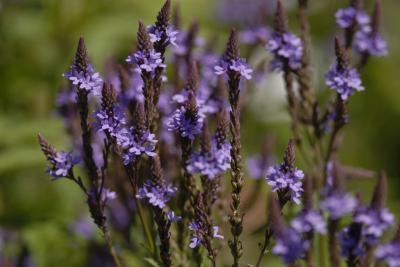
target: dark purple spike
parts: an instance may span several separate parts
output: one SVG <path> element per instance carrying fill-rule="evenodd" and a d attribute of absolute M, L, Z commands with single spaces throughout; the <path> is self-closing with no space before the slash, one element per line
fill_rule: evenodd
<path fill-rule="evenodd" d="M 108 111 L 113 110 L 114 106 L 116 102 L 116 93 L 112 85 L 108 83 L 105 82 L 104 84 L 103 82 L 101 104 L 103 110 Z"/>
<path fill-rule="evenodd" d="M 349 63 L 348 56 L 346 50 L 340 40 L 336 35 L 335 40 L 335 52 L 337 63 L 337 67 L 340 69 L 346 69 L 348 66 L 348 61 Z"/>
<path fill-rule="evenodd" d="M 187 89 L 188 89 L 193 92 L 197 92 L 196 91 L 198 87 L 199 78 L 199 74 L 198 70 L 197 63 L 196 61 L 193 61 L 190 63 L 189 70 L 187 85 Z"/>
<path fill-rule="evenodd" d="M 386 173 L 382 170 L 379 175 L 378 183 L 376 185 L 374 189 L 374 191 L 371 202 L 371 208 L 378 210 L 384 208 L 386 198 L 387 190 L 387 182 Z"/>
<path fill-rule="evenodd" d="M 284 162 L 285 166 L 289 168 L 290 169 L 294 168 L 295 164 L 295 144 L 294 139 L 290 139 L 286 148 L 284 156 Z"/>
<path fill-rule="evenodd" d="M 209 153 L 211 150 L 211 136 L 207 120 L 205 120 L 203 124 L 201 139 L 201 149 L 202 153 Z"/>
<path fill-rule="evenodd" d="M 239 47 L 238 34 L 236 29 L 234 28 L 232 28 L 227 44 L 225 54 L 225 59 L 228 60 L 237 60 L 240 56 Z"/>
<path fill-rule="evenodd" d="M 381 0 L 376 0 L 375 3 L 375 5 L 372 17 L 372 29 L 375 33 L 379 32 L 380 27 L 382 22 L 382 5 Z"/>
<path fill-rule="evenodd" d="M 166 0 L 166 1 L 161 9 L 158 14 L 156 22 L 156 26 L 160 28 L 164 28 L 168 27 L 170 18 L 171 2 L 170 0 Z"/>
<path fill-rule="evenodd" d="M 87 55 L 87 51 L 84 39 L 83 37 L 80 37 L 78 44 L 77 50 L 76 51 L 74 64 L 76 67 L 78 71 L 86 72 L 89 64 L 88 56 Z"/>
<path fill-rule="evenodd" d="M 277 5 L 275 17 L 275 30 L 280 33 L 282 34 L 286 32 L 288 29 L 287 15 L 286 14 L 283 7 L 281 0 L 277 0 Z"/>
<path fill-rule="evenodd" d="M 38 139 L 41 149 L 45 156 L 48 161 L 53 161 L 55 157 L 56 159 L 57 153 L 57 152 L 53 146 L 49 144 L 47 140 L 39 133 L 38 135 Z"/>
<path fill-rule="evenodd" d="M 150 36 L 149 35 L 146 27 L 141 20 L 138 25 L 137 40 L 137 49 L 140 51 L 146 51 L 151 50 L 152 46 L 152 44 L 150 40 Z"/>

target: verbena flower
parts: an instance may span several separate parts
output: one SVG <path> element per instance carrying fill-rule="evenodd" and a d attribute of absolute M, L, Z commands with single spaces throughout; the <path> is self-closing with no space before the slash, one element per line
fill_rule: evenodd
<path fill-rule="evenodd" d="M 352 223 L 349 227 L 344 228 L 340 233 L 339 238 L 341 250 L 341 254 L 342 256 L 347 258 L 352 257 L 357 257 L 361 256 L 365 254 L 365 251 L 363 242 L 362 229 L 362 225 L 356 223 Z"/>
<path fill-rule="evenodd" d="M 344 102 L 356 91 L 363 91 L 364 89 L 359 73 L 356 69 L 347 67 L 343 68 L 338 66 L 338 64 L 333 64 L 330 69 L 325 76 L 326 85 L 337 92 L 341 97 Z"/>
<path fill-rule="evenodd" d="M 161 209 L 163 209 L 166 205 L 176 193 L 177 192 L 177 188 L 170 185 L 164 184 L 166 185 L 156 185 L 152 182 L 151 181 L 147 181 L 138 191 L 137 197 L 141 199 L 147 199 L 148 203 L 152 205 Z"/>
<path fill-rule="evenodd" d="M 375 257 L 379 260 L 377 261 L 382 261 L 386 263 L 389 267 L 400 267 L 400 244 L 395 242 L 385 244 L 378 247 L 375 252 Z"/>
<path fill-rule="evenodd" d="M 388 53 L 387 44 L 384 38 L 378 33 L 372 30 L 371 26 L 366 26 L 362 28 L 355 34 L 355 41 L 354 45 L 356 50 L 360 53 L 366 53 L 370 55 L 377 56 L 386 56 Z"/>
<path fill-rule="evenodd" d="M 251 75 L 253 71 L 248 65 L 244 59 L 240 59 L 234 60 L 236 59 L 227 60 L 223 58 L 224 59 L 221 59 L 218 65 L 214 67 L 215 73 L 215 74 L 220 75 L 222 75 L 230 71 L 238 73 L 246 79 L 249 80 L 253 77 Z"/>
<path fill-rule="evenodd" d="M 281 33 L 275 32 L 271 34 L 271 35 L 266 45 L 266 49 L 275 56 L 271 64 L 272 70 L 281 70 L 287 66 L 292 70 L 296 70 L 300 68 L 301 64 L 301 60 L 303 53 L 303 49 L 301 39 L 289 32 Z"/>
<path fill-rule="evenodd" d="M 70 80 L 72 84 L 78 86 L 81 90 L 85 90 L 92 93 L 97 96 L 101 95 L 101 90 L 103 82 L 101 78 L 99 73 L 95 72 L 93 66 L 90 64 L 87 65 L 86 69 L 82 70 L 75 63 L 71 65 L 70 70 L 64 73 L 63 76 Z"/>
<path fill-rule="evenodd" d="M 123 149 L 123 159 L 125 166 L 131 163 L 135 160 L 142 155 L 146 155 L 152 157 L 156 155 L 154 151 L 157 143 L 157 141 L 154 134 L 147 130 L 143 131 L 137 131 L 132 127 L 128 129 L 124 128 L 118 132 L 116 138 L 117 142 Z"/>
<path fill-rule="evenodd" d="M 318 212 L 311 210 L 302 213 L 291 221 L 291 227 L 300 233 L 316 232 L 318 233 L 325 234 L 326 232 L 326 223 L 322 215 Z"/>
<path fill-rule="evenodd" d="M 175 215 L 174 211 L 168 211 L 166 214 L 168 220 L 172 222 L 182 221 L 180 220 L 182 220 L 182 216 L 176 215 Z"/>
<path fill-rule="evenodd" d="M 364 208 L 355 215 L 354 221 L 358 223 L 362 224 L 362 235 L 366 237 L 366 242 L 370 245 L 375 245 L 379 239 L 384 233 L 394 222 L 394 215 L 387 210 L 389 209 L 382 209 L 378 210 L 370 208 Z"/>
<path fill-rule="evenodd" d="M 199 116 L 197 104 L 193 95 L 193 99 L 188 99 L 187 104 L 177 109 L 172 115 L 167 122 L 168 130 L 177 132 L 182 138 L 187 138 L 193 140 L 197 135 L 201 133 L 202 128 L 204 119 L 202 116 Z"/>
<path fill-rule="evenodd" d="M 273 166 L 268 168 L 266 175 L 266 179 L 269 185 L 271 185 L 274 192 L 279 190 L 283 190 L 288 189 L 290 194 L 290 198 L 297 204 L 301 204 L 300 203 L 301 192 L 303 191 L 301 181 L 304 177 L 304 173 L 300 170 L 296 168 L 290 168 L 289 170 L 285 167 L 285 163 L 279 165 Z"/>
<path fill-rule="evenodd" d="M 338 219 L 342 217 L 346 214 L 353 212 L 356 207 L 357 203 L 356 199 L 352 196 L 348 194 L 334 192 L 330 194 L 321 202 L 320 208 L 324 210 L 329 213 L 330 217 L 333 219 Z"/>
<path fill-rule="evenodd" d="M 287 228 L 282 231 L 276 237 L 276 242 L 272 250 L 273 253 L 282 257 L 284 262 L 288 264 L 292 263 L 299 259 L 303 257 L 304 253 L 309 246 L 309 244 L 307 241 L 303 240 L 301 234 L 291 228 Z"/>
<path fill-rule="evenodd" d="M 139 73 L 145 72 L 149 73 L 153 73 L 157 68 L 165 68 L 166 66 L 163 62 L 162 60 L 161 53 L 155 52 L 153 48 L 149 50 L 138 51 L 131 55 L 127 57 L 126 62 L 133 64 L 137 66 L 135 70 Z"/>
<path fill-rule="evenodd" d="M 339 9 L 335 14 L 336 22 L 341 28 L 345 29 L 351 27 L 351 26 L 356 24 L 361 25 L 365 25 L 369 24 L 371 20 L 370 18 L 364 11 L 356 9 L 355 7 L 348 7 L 343 9 Z"/>
<path fill-rule="evenodd" d="M 102 131 L 108 134 L 112 137 L 116 138 L 120 133 L 122 128 L 126 123 L 125 117 L 122 110 L 121 109 L 117 107 L 113 107 L 113 108 L 112 112 L 109 112 L 103 109 L 98 110 L 95 115 L 95 116 L 97 120 L 96 126 L 97 130 Z"/>
<path fill-rule="evenodd" d="M 176 47 L 178 46 L 176 42 L 179 31 L 175 30 L 172 26 L 164 27 L 158 27 L 154 25 L 151 25 L 147 27 L 147 29 L 150 37 L 150 41 L 153 43 L 159 42 L 165 38 L 164 45 L 172 44 L 172 45 Z"/>
<path fill-rule="evenodd" d="M 108 201 L 113 200 L 117 198 L 117 196 L 116 192 L 109 190 L 111 189 L 103 188 L 102 190 L 101 197 L 100 195 L 101 200 L 103 203 L 107 203 Z"/>
<path fill-rule="evenodd" d="M 198 173 L 212 179 L 228 170 L 230 167 L 231 156 L 230 153 L 231 147 L 230 143 L 226 140 L 222 143 L 218 144 L 217 140 L 213 139 L 211 146 L 211 151 L 207 152 L 202 151 L 194 153 L 191 155 L 187 163 L 187 167 L 188 171 L 192 174 L 196 174 Z"/>
<path fill-rule="evenodd" d="M 202 224 L 199 220 L 195 220 L 190 222 L 188 227 L 191 233 L 191 235 L 189 247 L 191 248 L 195 248 L 202 244 L 204 240 L 204 235 L 206 234 L 207 230 L 208 229 L 205 229 L 206 226 Z M 223 236 L 219 234 L 219 228 L 218 226 L 214 226 L 212 227 L 213 231 L 212 236 L 213 238 L 224 239 L 224 237 Z"/>
<path fill-rule="evenodd" d="M 73 167 L 75 163 L 70 152 L 66 152 L 60 151 L 62 152 L 56 152 L 52 158 L 48 159 L 51 166 L 48 170 L 49 175 L 50 175 L 55 179 L 61 178 L 63 177 L 67 177 L 69 172 Z"/>

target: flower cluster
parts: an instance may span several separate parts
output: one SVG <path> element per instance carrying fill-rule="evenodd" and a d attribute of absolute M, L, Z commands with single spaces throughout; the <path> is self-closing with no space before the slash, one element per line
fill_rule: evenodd
<path fill-rule="evenodd" d="M 290 264 L 296 261 L 297 259 L 302 258 L 305 252 L 309 246 L 309 243 L 303 239 L 300 233 L 291 228 L 287 228 L 282 231 L 276 236 L 276 242 L 272 250 L 273 253 L 282 257 L 285 263 Z"/>
<path fill-rule="evenodd" d="M 269 185 L 271 185 L 274 192 L 280 190 L 289 190 L 291 200 L 293 200 L 296 204 L 300 204 L 301 191 L 303 191 L 302 186 L 301 180 L 303 179 L 304 175 L 303 171 L 299 170 L 300 169 L 295 168 L 288 170 L 285 166 L 285 162 L 284 164 L 269 167 L 266 175 L 266 179 Z"/>
<path fill-rule="evenodd" d="M 275 56 L 271 64 L 272 70 L 281 70 L 287 67 L 292 70 L 296 70 L 300 68 L 301 64 L 301 60 L 303 53 L 303 49 L 302 44 L 300 38 L 289 32 L 281 33 L 275 32 L 271 34 L 271 35 L 266 45 L 266 49 Z"/>
<path fill-rule="evenodd" d="M 85 90 L 92 93 L 97 96 L 101 95 L 100 94 L 103 82 L 98 72 L 95 72 L 93 66 L 89 63 L 84 70 L 81 70 L 76 64 L 72 64 L 69 71 L 66 72 L 62 75 L 72 82 L 72 84 L 78 86 L 81 90 Z"/>
<path fill-rule="evenodd" d="M 300 233 L 304 233 L 315 232 L 323 234 L 326 233 L 326 223 L 322 215 L 316 211 L 310 210 L 302 213 L 291 221 L 291 227 Z"/>
<path fill-rule="evenodd" d="M 253 70 L 250 68 L 244 59 L 240 59 L 234 60 L 236 59 L 227 60 L 223 58 L 223 59 L 220 60 L 219 64 L 214 67 L 215 73 L 217 75 L 222 75 L 229 72 L 234 72 L 239 74 L 245 78 L 245 79 L 250 80 L 252 77 Z"/>
<path fill-rule="evenodd" d="M 400 265 L 400 244 L 395 242 L 393 242 L 378 247 L 376 250 L 375 255 L 378 260 L 381 261 L 385 262 L 389 267 L 399 267 Z"/>
<path fill-rule="evenodd" d="M 128 63 L 136 65 L 136 67 L 135 71 L 139 73 L 145 72 L 148 73 L 152 73 L 158 68 L 165 68 L 166 66 L 163 62 L 161 55 L 161 53 L 157 52 L 153 49 L 148 50 L 138 51 L 128 57 L 126 60 Z"/>
<path fill-rule="evenodd" d="M 123 159 L 125 166 L 133 162 L 141 155 L 146 155 L 150 157 L 155 156 L 155 149 L 157 142 L 154 134 L 147 130 L 137 130 L 133 127 L 128 129 L 124 128 L 118 133 L 117 138 L 117 142 L 123 149 Z"/>
<path fill-rule="evenodd" d="M 353 223 L 349 226 L 344 228 L 340 233 L 339 240 L 340 240 L 341 254 L 342 256 L 347 258 L 352 257 L 358 257 L 364 255 L 365 253 L 362 234 L 362 226 L 357 223 Z"/>
<path fill-rule="evenodd" d="M 345 29 L 350 27 L 354 25 L 367 25 L 369 24 L 371 19 L 370 18 L 368 14 L 362 10 L 360 10 L 356 8 L 351 6 L 346 8 L 340 9 L 335 13 L 336 22 L 341 28 Z"/>
<path fill-rule="evenodd" d="M 51 166 L 48 170 L 49 175 L 50 175 L 55 179 L 61 178 L 63 177 L 67 177 L 70 170 L 73 168 L 74 164 L 71 153 L 70 152 L 66 152 L 60 151 L 62 152 L 56 152 L 54 156 L 50 159 L 49 160 Z"/>
<path fill-rule="evenodd" d="M 116 138 L 118 137 L 122 130 L 122 129 L 126 123 L 126 120 L 122 110 L 120 108 L 116 107 L 112 107 L 112 112 L 109 112 L 103 109 L 98 110 L 95 115 L 97 122 L 96 126 L 97 130 L 102 131 L 110 135 L 111 137 Z"/>
<path fill-rule="evenodd" d="M 177 42 L 176 44 L 178 33 L 179 35 L 179 31 L 177 31 L 171 26 L 166 27 L 165 29 L 163 28 L 158 27 L 154 25 L 151 25 L 147 27 L 147 28 L 150 38 L 150 40 L 153 44 L 160 41 L 164 40 L 164 45 L 172 44 L 173 46 L 178 47 Z"/>
<path fill-rule="evenodd" d="M 207 152 L 203 151 L 197 152 L 192 154 L 187 163 L 187 170 L 192 174 L 200 173 L 199 174 L 206 176 L 210 179 L 212 179 L 228 170 L 230 166 L 231 155 L 230 154 L 231 146 L 229 142 L 225 140 L 223 143 L 219 143 L 217 139 L 213 139 L 211 146 L 211 150 Z"/>
<path fill-rule="evenodd" d="M 333 64 L 328 72 L 326 73 L 325 78 L 327 86 L 336 91 L 340 95 L 342 100 L 345 101 L 356 91 L 363 91 L 364 89 L 360 76 L 357 70 L 353 68 L 346 67 L 346 68 L 339 67 L 339 64 Z"/>
<path fill-rule="evenodd" d="M 203 241 L 204 243 L 204 235 L 206 235 L 206 231 L 205 226 L 200 221 L 196 220 L 189 222 L 189 229 L 191 232 L 191 237 L 189 247 L 191 248 L 195 248 L 199 246 Z M 212 229 L 213 231 L 212 236 L 213 238 L 224 239 L 224 237 L 220 234 L 219 233 L 219 227 L 217 226 L 213 226 Z"/>
<path fill-rule="evenodd" d="M 375 56 L 384 56 L 388 54 L 387 44 L 385 40 L 379 33 L 375 31 L 369 26 L 365 26 L 355 34 L 355 47 L 358 52 L 362 54 L 367 54 Z"/>
<path fill-rule="evenodd" d="M 178 188 L 171 186 L 173 185 L 156 185 L 152 182 L 150 181 L 146 181 L 146 182 L 138 191 L 137 197 L 141 199 L 147 199 L 148 203 L 152 205 L 161 209 L 163 209 L 166 205 L 176 193 L 177 189 Z M 177 219 L 173 213 L 168 217 L 172 220 L 177 220 Z"/>
<path fill-rule="evenodd" d="M 320 207 L 329 214 L 332 219 L 338 219 L 342 217 L 346 214 L 353 212 L 356 207 L 357 203 L 356 199 L 352 196 L 349 194 L 342 193 L 338 192 L 332 192 L 321 202 Z"/>

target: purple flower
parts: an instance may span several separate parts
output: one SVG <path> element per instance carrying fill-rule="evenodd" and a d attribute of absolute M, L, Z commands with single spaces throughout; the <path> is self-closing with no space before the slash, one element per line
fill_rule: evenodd
<path fill-rule="evenodd" d="M 337 91 L 340 95 L 343 101 L 345 101 L 356 91 L 360 91 L 364 90 L 360 76 L 357 70 L 353 68 L 339 68 L 338 64 L 333 64 L 330 69 L 325 75 L 326 85 L 332 89 Z"/>
<path fill-rule="evenodd" d="M 291 227 L 300 233 L 316 232 L 318 233 L 325 234 L 326 232 L 326 223 L 322 215 L 318 212 L 311 210 L 309 211 L 305 211 L 295 218 L 293 220 L 291 223 Z"/>
<path fill-rule="evenodd" d="M 183 106 L 176 110 L 168 120 L 167 125 L 169 131 L 176 131 L 181 137 L 186 138 L 193 140 L 197 135 L 201 133 L 204 118 L 203 118 L 197 114 L 193 114 L 187 107 Z"/>
<path fill-rule="evenodd" d="M 88 64 L 86 69 L 84 71 L 79 69 L 75 64 L 72 64 L 69 71 L 66 72 L 62 75 L 72 82 L 72 84 L 78 86 L 79 89 L 89 91 L 87 92 L 92 92 L 94 95 L 99 96 L 101 95 L 101 90 L 103 82 L 101 78 L 99 73 L 95 72 L 92 65 Z"/>
<path fill-rule="evenodd" d="M 204 239 L 204 235 L 206 234 L 207 230 L 203 224 L 198 220 L 195 220 L 190 222 L 188 227 L 191 232 L 190 244 L 189 245 L 190 248 L 194 248 L 198 247 L 202 243 Z M 219 227 L 218 226 L 214 226 L 212 227 L 213 231 L 212 236 L 213 238 L 224 239 L 224 237 L 218 233 L 219 229 Z"/>
<path fill-rule="evenodd" d="M 103 188 L 101 194 L 100 198 L 103 203 L 107 203 L 108 201 L 113 200 L 117 198 L 117 196 L 116 192 L 109 190 L 111 189 Z"/>
<path fill-rule="evenodd" d="M 335 16 L 336 18 L 336 22 L 340 27 L 344 29 L 348 28 L 357 23 L 359 25 L 366 25 L 370 23 L 370 17 L 363 11 L 355 9 L 357 8 L 351 7 L 347 7 L 349 8 L 340 9 L 336 12 Z"/>
<path fill-rule="evenodd" d="M 297 70 L 301 65 L 301 60 L 303 53 L 303 49 L 301 39 L 291 33 L 287 32 L 282 34 L 277 32 L 271 34 L 270 38 L 267 43 L 266 48 L 270 53 L 274 55 L 274 58 L 271 64 L 273 70 L 282 70 L 286 66 L 293 70 Z"/>
<path fill-rule="evenodd" d="M 377 210 L 370 208 L 364 208 L 355 215 L 354 221 L 363 225 L 363 234 L 366 238 L 366 242 L 370 245 L 376 244 L 378 240 L 383 234 L 394 222 L 394 218 L 393 214 L 388 211 L 387 209 L 383 209 Z"/>
<path fill-rule="evenodd" d="M 230 71 L 232 71 L 238 73 L 246 79 L 249 80 L 253 77 L 251 75 L 253 71 L 248 65 L 244 59 L 240 59 L 228 61 L 225 59 L 221 59 L 218 65 L 214 67 L 215 73 L 215 74 L 220 75 L 222 75 Z"/>
<path fill-rule="evenodd" d="M 119 134 L 122 128 L 126 123 L 126 121 L 123 112 L 120 108 L 116 107 L 113 107 L 113 110 L 109 112 L 103 109 L 100 109 L 95 115 L 95 116 L 97 120 L 96 127 L 98 131 L 102 131 L 108 134 L 112 137 L 116 138 Z"/>
<path fill-rule="evenodd" d="M 138 156 L 145 155 L 151 157 L 155 156 L 155 148 L 157 141 L 154 134 L 147 130 L 145 131 L 136 131 L 132 126 L 129 130 L 124 128 L 118 133 L 116 137 L 117 143 L 119 145 L 123 148 L 123 156 L 124 164 L 127 165 L 137 159 Z"/>
<path fill-rule="evenodd" d="M 370 26 L 364 26 L 366 27 L 362 27 L 359 31 L 358 30 L 355 36 L 355 49 L 360 53 L 366 53 L 370 55 L 379 56 L 384 56 L 388 55 L 387 44 L 384 38 L 378 33 L 372 30 Z"/>
<path fill-rule="evenodd" d="M 161 57 L 161 53 L 155 52 L 153 49 L 151 50 L 138 51 L 131 55 L 125 60 L 129 63 L 136 65 L 136 71 L 139 73 L 145 72 L 149 73 L 153 73 L 157 68 L 165 68 L 166 66 L 163 62 Z"/>
<path fill-rule="evenodd" d="M 398 243 L 392 242 L 394 243 L 389 243 L 378 247 L 375 252 L 375 256 L 379 261 L 383 261 L 390 267 L 400 267 L 400 244 Z"/>
<path fill-rule="evenodd" d="M 353 212 L 356 207 L 357 203 L 356 199 L 350 195 L 348 194 L 338 193 L 334 193 L 334 192 L 330 194 L 321 202 L 321 209 L 327 211 L 332 219 L 338 219 L 345 215 L 350 213 Z"/>
<path fill-rule="evenodd" d="M 162 210 L 166 205 L 176 193 L 177 189 L 178 188 L 171 186 L 173 185 L 156 185 L 151 182 L 152 181 L 147 181 L 138 191 L 137 197 L 140 199 L 147 199 L 149 203 L 153 206 L 158 207 Z"/>
<path fill-rule="evenodd" d="M 230 168 L 231 155 L 230 154 L 231 146 L 228 141 L 218 144 L 217 140 L 214 138 L 211 145 L 211 151 L 207 152 L 200 151 L 192 154 L 189 159 L 187 163 L 187 167 L 188 171 L 192 174 L 200 173 L 202 175 L 206 176 L 210 179 L 214 179 L 218 175 L 223 173 Z"/>
<path fill-rule="evenodd" d="M 274 160 L 273 157 L 269 156 L 265 158 L 264 156 L 260 155 L 254 155 L 247 160 L 247 170 L 249 174 L 249 176 L 257 180 L 263 178 L 266 174 L 269 168 L 273 164 Z"/>
<path fill-rule="evenodd" d="M 171 222 L 175 222 L 180 221 L 182 220 L 182 216 L 174 215 L 176 214 L 172 211 L 168 211 L 166 215 L 168 220 Z"/>
<path fill-rule="evenodd" d="M 151 25 L 147 27 L 150 38 L 150 41 L 153 43 L 159 42 L 165 38 L 165 41 L 163 45 L 166 45 L 171 44 L 176 47 L 178 46 L 176 42 L 179 31 L 176 31 L 172 26 L 164 27 L 159 27 L 152 25 Z"/>
<path fill-rule="evenodd" d="M 341 250 L 341 255 L 346 258 L 351 257 L 357 257 L 362 256 L 365 252 L 362 240 L 362 232 L 361 234 L 362 227 L 361 225 L 356 223 L 352 223 L 349 227 L 344 228 L 340 233 L 339 237 Z"/>
<path fill-rule="evenodd" d="M 76 162 L 73 159 L 71 154 L 72 153 L 60 151 L 62 152 L 56 152 L 54 156 L 50 159 L 49 160 L 51 166 L 48 170 L 49 175 L 50 175 L 55 179 L 56 179 L 69 176 L 68 175 L 69 171 L 71 171 Z"/>
<path fill-rule="evenodd" d="M 289 264 L 294 262 L 302 257 L 303 257 L 305 251 L 309 246 L 308 242 L 303 240 L 301 234 L 294 230 L 295 229 L 287 228 L 280 233 L 276 236 L 276 241 L 275 245 L 272 249 L 272 252 L 277 255 L 281 256 L 286 264 Z"/>
<path fill-rule="evenodd" d="M 303 191 L 301 181 L 304 177 L 304 173 L 300 170 L 296 168 L 291 168 L 288 170 L 284 166 L 284 162 L 283 164 L 274 166 L 268 168 L 266 175 L 266 179 L 269 185 L 271 185 L 274 192 L 280 190 L 289 190 L 290 196 L 293 201 L 297 204 L 301 204 L 300 203 L 301 192 Z"/>

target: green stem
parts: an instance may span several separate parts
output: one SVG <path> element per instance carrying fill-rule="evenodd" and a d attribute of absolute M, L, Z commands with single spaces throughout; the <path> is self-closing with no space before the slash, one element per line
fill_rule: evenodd
<path fill-rule="evenodd" d="M 137 210 L 142 227 L 145 234 L 148 245 L 150 250 L 153 255 L 157 255 L 156 253 L 155 246 L 155 242 L 150 230 L 144 218 L 143 214 L 143 210 L 140 201 L 136 198 L 138 197 L 134 196 L 134 199 Z M 154 257 L 157 258 L 157 257 L 158 256 Z"/>
<path fill-rule="evenodd" d="M 121 267 L 123 266 L 120 261 L 114 248 L 112 244 L 110 233 L 106 228 L 103 228 L 102 230 L 104 237 L 105 240 L 109 251 L 111 255 L 116 266 L 117 267 Z"/>

